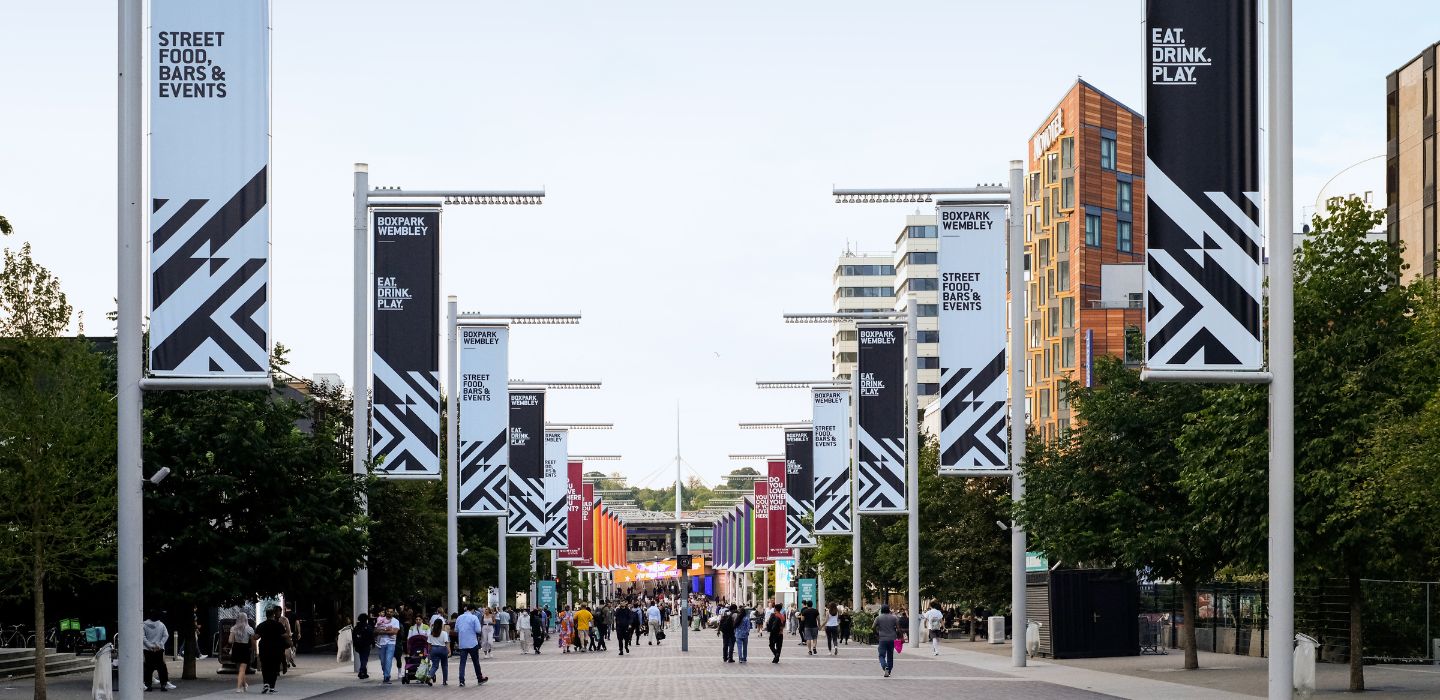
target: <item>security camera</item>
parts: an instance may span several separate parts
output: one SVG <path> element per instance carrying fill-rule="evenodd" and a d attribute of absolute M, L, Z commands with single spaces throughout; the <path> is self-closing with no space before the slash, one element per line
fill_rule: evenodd
<path fill-rule="evenodd" d="M 469 549 L 465 548 L 459 552 L 458 556 L 463 556 L 468 553 Z"/>
<path fill-rule="evenodd" d="M 171 472 L 170 467 L 162 467 L 151 476 L 148 480 L 151 484 L 156 485 L 160 484 Z"/>
<path fill-rule="evenodd" d="M 1010 526 L 1004 523 L 1003 521 L 998 520 L 994 522 L 1000 530 L 1009 530 Z"/>

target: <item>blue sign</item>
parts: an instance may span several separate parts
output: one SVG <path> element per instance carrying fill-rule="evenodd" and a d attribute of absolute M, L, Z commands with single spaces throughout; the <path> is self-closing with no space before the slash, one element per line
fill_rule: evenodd
<path fill-rule="evenodd" d="M 802 578 L 797 581 L 798 598 L 801 605 L 809 604 L 813 606 L 817 604 L 817 579 L 813 578 Z"/>
<path fill-rule="evenodd" d="M 550 611 L 553 615 L 556 611 L 556 581 L 543 580 L 538 582 L 538 591 L 537 595 L 540 608 Z"/>

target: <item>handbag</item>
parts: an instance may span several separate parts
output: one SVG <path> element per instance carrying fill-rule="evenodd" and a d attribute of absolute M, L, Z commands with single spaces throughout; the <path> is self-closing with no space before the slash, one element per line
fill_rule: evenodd
<path fill-rule="evenodd" d="M 894 642 L 895 652 L 898 653 L 904 652 L 903 651 L 904 640 L 897 638 Z"/>
<path fill-rule="evenodd" d="M 656 641 L 663 641 L 666 637 L 666 635 L 662 628 L 662 630 L 657 630 L 655 637 Z"/>

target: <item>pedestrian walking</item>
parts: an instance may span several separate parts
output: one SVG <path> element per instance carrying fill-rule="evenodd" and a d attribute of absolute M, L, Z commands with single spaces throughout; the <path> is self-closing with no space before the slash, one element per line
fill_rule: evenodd
<path fill-rule="evenodd" d="M 374 622 L 367 613 L 362 612 L 358 615 L 351 634 L 352 648 L 356 658 L 356 668 L 358 680 L 368 679 L 368 662 L 370 654 L 375 642 L 375 626 Z"/>
<path fill-rule="evenodd" d="M 730 663 L 734 661 L 734 649 L 736 641 L 735 633 L 735 616 L 727 614 L 720 617 L 718 624 L 718 633 L 722 639 L 722 661 L 726 663 Z"/>
<path fill-rule="evenodd" d="M 493 647 L 495 631 L 495 614 L 493 608 L 486 607 L 483 612 L 481 632 L 480 647 L 483 658 L 488 659 L 492 658 Z"/>
<path fill-rule="evenodd" d="M 169 683 L 168 670 L 164 657 L 165 646 L 169 639 L 168 627 L 160 620 L 161 614 L 152 608 L 147 612 L 142 628 L 145 683 L 145 691 L 152 691 L 151 682 L 152 675 L 158 674 L 160 691 L 167 691 L 177 687 Z"/>
<path fill-rule="evenodd" d="M 464 612 L 456 618 L 454 628 L 458 647 L 459 663 L 458 684 L 463 687 L 466 679 L 466 661 L 469 660 L 473 666 L 477 684 L 483 684 L 487 679 L 483 676 L 479 659 L 479 641 L 481 622 L 479 617 L 475 613 L 475 605 L 467 604 Z"/>
<path fill-rule="evenodd" d="M 288 673 L 288 668 L 294 667 L 296 663 L 294 646 L 295 634 L 290 618 L 284 608 L 280 606 L 277 620 L 284 631 L 285 650 L 282 657 L 280 672 L 282 674 Z"/>
<path fill-rule="evenodd" d="M 659 645 L 663 638 L 663 615 L 659 605 L 653 602 L 646 612 L 647 619 L 654 644 Z M 647 641 L 647 645 L 651 645 L 652 641 Z"/>
<path fill-rule="evenodd" d="M 248 692 L 248 669 L 251 663 L 255 630 L 250 626 L 247 615 L 242 612 L 237 615 L 230 629 L 229 637 L 231 661 L 237 666 L 236 693 Z"/>
<path fill-rule="evenodd" d="M 497 642 L 508 642 L 511 638 L 510 632 L 511 626 L 511 614 L 508 607 L 502 607 L 497 613 Z"/>
<path fill-rule="evenodd" d="M 837 603 L 831 602 L 827 607 L 824 627 L 827 644 L 827 650 L 833 655 L 838 655 L 839 647 L 840 614 Z"/>
<path fill-rule="evenodd" d="M 580 653 L 586 652 L 589 646 L 589 640 L 591 628 L 593 621 L 593 615 L 590 611 L 588 605 L 582 604 L 579 609 L 575 614 L 576 637 L 574 644 Z"/>
<path fill-rule="evenodd" d="M 850 640 L 853 628 L 853 620 L 850 609 L 842 609 L 840 615 L 839 628 L 840 637 L 843 644 L 848 645 Z"/>
<path fill-rule="evenodd" d="M 391 671 L 395 654 L 396 638 L 400 631 L 400 625 L 395 616 L 396 612 L 392 609 L 387 609 L 377 617 L 375 625 L 375 643 L 379 653 L 379 658 L 382 669 L 382 684 L 391 684 Z"/>
<path fill-rule="evenodd" d="M 932 601 L 929 608 L 922 617 L 924 626 L 927 631 L 932 650 L 934 656 L 939 656 L 940 641 L 944 634 L 945 616 L 938 601 Z"/>
<path fill-rule="evenodd" d="M 431 678 L 438 674 L 442 679 L 442 686 L 448 686 L 448 664 L 450 637 L 445 628 L 443 617 L 438 621 L 432 621 L 430 630 L 429 643 L 429 658 L 431 666 Z"/>
<path fill-rule="evenodd" d="M 530 611 L 523 609 L 519 609 L 515 612 L 514 621 L 516 626 L 517 638 L 522 654 L 527 654 L 530 644 L 531 634 Z"/>
<path fill-rule="evenodd" d="M 739 664 L 746 664 L 748 656 L 748 645 L 752 624 L 750 608 L 741 608 L 736 618 L 734 637 Z"/>
<path fill-rule="evenodd" d="M 602 606 L 596 619 L 596 625 L 598 628 L 598 636 L 599 650 L 604 651 L 608 651 L 608 641 L 610 630 L 614 625 L 615 612 L 610 604 L 607 603 Z"/>
<path fill-rule="evenodd" d="M 884 672 L 884 677 L 890 677 L 894 663 L 894 653 L 897 640 L 903 643 L 904 633 L 898 617 L 892 614 L 888 605 L 881 605 L 880 614 L 875 621 L 879 662 Z"/>
<path fill-rule="evenodd" d="M 617 639 L 618 655 L 624 655 L 630 648 L 630 642 L 631 628 L 638 624 L 633 610 L 627 605 L 621 603 L 614 612 L 614 622 Z"/>
<path fill-rule="evenodd" d="M 280 621 L 280 611 L 278 607 L 272 606 L 266 610 L 266 619 L 257 626 L 255 631 L 257 639 L 262 677 L 262 694 L 275 693 L 277 681 L 285 662 L 284 655 L 288 645 L 289 634 Z"/>
<path fill-rule="evenodd" d="M 786 618 L 781 604 L 777 603 L 774 607 L 773 612 L 766 623 L 766 630 L 768 634 L 769 648 L 773 656 L 772 663 L 779 663 L 786 629 Z"/>
<path fill-rule="evenodd" d="M 645 609 L 641 604 L 637 602 L 632 609 L 635 618 L 635 622 L 633 627 L 634 639 L 634 644 L 638 645 L 640 638 L 648 629 L 648 616 Z"/>
<path fill-rule="evenodd" d="M 546 615 L 546 611 L 538 608 L 531 610 L 530 617 L 530 629 L 534 653 L 538 655 L 541 653 L 541 647 L 546 638 L 547 630 L 545 623 Z"/>
<path fill-rule="evenodd" d="M 808 655 L 817 655 L 817 643 L 820 611 L 815 608 L 812 601 L 804 601 L 799 614 L 800 620 L 801 640 L 806 645 Z"/>
<path fill-rule="evenodd" d="M 566 605 L 558 617 L 559 621 L 559 625 L 557 637 L 557 644 L 562 653 L 570 653 L 570 647 L 573 642 L 575 621 L 569 605 Z"/>

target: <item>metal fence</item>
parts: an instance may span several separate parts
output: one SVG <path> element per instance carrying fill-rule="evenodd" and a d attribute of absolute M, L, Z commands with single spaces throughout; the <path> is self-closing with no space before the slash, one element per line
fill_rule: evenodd
<path fill-rule="evenodd" d="M 1365 579 L 1361 581 L 1364 604 L 1362 618 L 1366 660 L 1380 662 L 1437 662 L 1435 641 L 1440 631 L 1440 582 L 1375 580 Z M 1196 648 L 1204 651 L 1259 656 L 1269 655 L 1266 631 L 1267 590 L 1264 583 L 1236 583 L 1212 582 L 1197 587 Z M 1296 586 L 1296 630 L 1320 640 L 1320 661 L 1339 663 L 1349 660 L 1349 591 L 1346 582 L 1335 578 Z M 1142 584 L 1140 606 L 1141 614 L 1160 623 L 1162 643 L 1178 649 L 1183 607 L 1178 584 Z"/>

